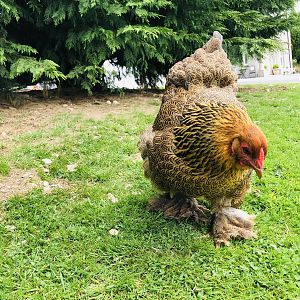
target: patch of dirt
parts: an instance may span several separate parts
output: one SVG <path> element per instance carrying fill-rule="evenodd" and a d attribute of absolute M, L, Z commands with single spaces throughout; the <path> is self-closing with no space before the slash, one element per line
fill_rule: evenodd
<path fill-rule="evenodd" d="M 12 169 L 8 177 L 3 178 L 0 182 L 0 201 L 4 201 L 12 197 L 12 196 L 20 194 L 21 195 L 26 194 L 34 188 L 42 188 L 45 193 L 50 193 L 53 189 L 58 188 L 65 188 L 70 185 L 67 181 L 61 180 L 56 180 L 50 183 L 46 181 L 42 181 L 38 175 L 35 169 L 30 170 Z"/>
<path fill-rule="evenodd" d="M 120 97 L 112 95 L 106 95 L 95 97 L 89 97 L 72 99 L 68 98 L 55 98 L 47 101 L 39 99 L 36 96 L 24 95 L 23 106 L 15 108 L 6 104 L 0 106 L 0 143 L 1 145 L 0 154 L 6 154 L 13 146 L 13 139 L 20 134 L 33 132 L 43 128 L 51 128 L 52 124 L 51 120 L 56 116 L 65 113 L 71 115 L 82 115 L 90 119 L 99 120 L 110 114 L 129 114 L 135 111 L 143 111 L 144 113 L 155 114 L 158 110 L 159 105 L 161 101 L 161 94 L 137 93 Z"/>
<path fill-rule="evenodd" d="M 141 112 L 156 115 L 161 101 L 162 94 L 158 93 L 137 92 L 139 93 L 129 93 L 120 97 L 115 95 L 99 95 L 91 97 L 84 97 L 80 96 L 75 98 L 68 97 L 45 100 L 29 94 L 22 95 L 22 106 L 18 108 L 13 107 L 8 104 L 0 104 L 0 155 L 7 154 L 16 145 L 15 138 L 21 134 L 33 132 L 43 128 L 51 128 L 53 125 L 52 119 L 63 113 L 70 115 L 82 115 L 90 119 L 102 119 L 110 114 L 130 114 L 135 111 L 143 111 Z M 58 187 L 65 187 L 69 184 L 63 181 L 59 182 L 46 183 L 41 180 L 35 170 L 26 171 L 18 169 L 12 169 L 8 177 L 0 179 L 0 200 L 6 200 L 16 194 L 25 194 L 34 188 L 39 187 L 43 188 L 44 192 L 51 192 L 52 189 Z"/>
<path fill-rule="evenodd" d="M 6 139 L 12 139 L 12 135 L 33 131 L 45 126 L 50 125 L 48 121 L 58 114 L 65 113 L 72 115 L 80 114 L 93 119 L 101 119 L 110 114 L 116 114 L 131 113 L 138 110 L 151 114 L 157 112 L 161 99 L 161 94 L 135 93 L 120 97 L 113 95 L 106 95 L 95 97 L 89 97 L 73 99 L 67 98 L 56 98 L 45 101 L 29 95 L 24 95 L 24 105 L 18 108 L 15 108 L 6 104 L 0 104 L 0 137 Z"/>

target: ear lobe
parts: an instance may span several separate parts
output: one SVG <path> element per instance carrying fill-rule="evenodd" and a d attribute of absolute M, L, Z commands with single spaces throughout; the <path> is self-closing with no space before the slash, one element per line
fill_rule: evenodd
<path fill-rule="evenodd" d="M 235 154 L 240 147 L 240 142 L 238 138 L 234 138 L 234 139 L 231 146 L 232 154 Z"/>

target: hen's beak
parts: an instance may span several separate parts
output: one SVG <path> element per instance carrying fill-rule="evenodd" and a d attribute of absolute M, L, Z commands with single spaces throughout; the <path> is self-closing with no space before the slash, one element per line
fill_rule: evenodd
<path fill-rule="evenodd" d="M 260 169 L 256 168 L 255 171 L 258 177 L 261 179 L 262 175 L 263 171 L 262 173 L 262 169 Z"/>
<path fill-rule="evenodd" d="M 251 167 L 254 169 L 258 177 L 261 178 L 263 173 L 263 160 L 258 160 L 260 159 L 256 160 L 255 162 L 250 162 Z"/>

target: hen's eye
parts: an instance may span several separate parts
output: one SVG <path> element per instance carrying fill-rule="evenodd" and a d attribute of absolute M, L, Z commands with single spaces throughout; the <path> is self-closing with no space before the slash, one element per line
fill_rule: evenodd
<path fill-rule="evenodd" d="M 247 147 L 242 147 L 242 150 L 244 154 L 249 155 L 251 154 L 251 150 Z"/>

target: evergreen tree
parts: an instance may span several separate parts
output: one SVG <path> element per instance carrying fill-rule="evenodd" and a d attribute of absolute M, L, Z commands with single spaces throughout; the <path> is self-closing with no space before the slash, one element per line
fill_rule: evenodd
<path fill-rule="evenodd" d="M 28 45 L 29 43 L 22 44 L 19 39 L 12 39 L 8 38 L 7 28 L 12 21 L 18 22 L 21 19 L 22 11 L 12 0 L 0 0 L 0 17 L 1 15 L 0 24 L 0 93 L 8 94 L 9 95 L 14 83 L 14 79 L 18 77 L 22 74 L 31 74 L 31 80 L 36 81 L 40 79 L 47 79 L 54 80 L 65 79 L 65 76 L 58 69 L 59 66 L 53 61 L 46 59 L 45 60 L 37 59 L 32 56 L 37 54 L 37 50 Z"/>
<path fill-rule="evenodd" d="M 300 14 L 297 14 L 296 16 L 298 20 L 297 25 L 294 26 L 291 30 L 292 50 L 292 52 L 293 58 L 298 62 L 296 63 L 300 64 Z"/>
<path fill-rule="evenodd" d="M 117 66 L 124 66 L 134 74 L 140 84 L 154 86 L 158 76 L 166 73 L 172 64 L 190 54 L 203 45 L 216 29 L 223 34 L 228 53 L 232 59 L 241 58 L 241 53 L 246 52 L 251 55 L 261 56 L 266 49 L 273 49 L 278 46 L 274 39 L 278 33 L 290 27 L 294 21 L 294 17 L 290 12 L 294 6 L 294 0 L 274 0 L 270 1 L 254 0 L 239 1 L 235 0 L 226 1 L 214 0 L 118 0 L 39 0 L 15 1 L 1 0 L 0 3 L 9 3 L 13 9 L 9 11 L 5 8 L 8 15 L 6 22 L 2 22 L 0 26 L 5 32 L 6 41 L 13 41 L 19 45 L 28 45 L 26 55 L 35 54 L 41 61 L 36 62 L 54 62 L 60 66 L 62 72 L 67 75 L 68 81 L 90 92 L 94 86 L 105 85 L 106 75 L 102 65 L 105 60 L 109 60 Z M 12 72 L 16 77 L 19 72 Z M 22 72 L 26 70 L 21 68 Z"/>

